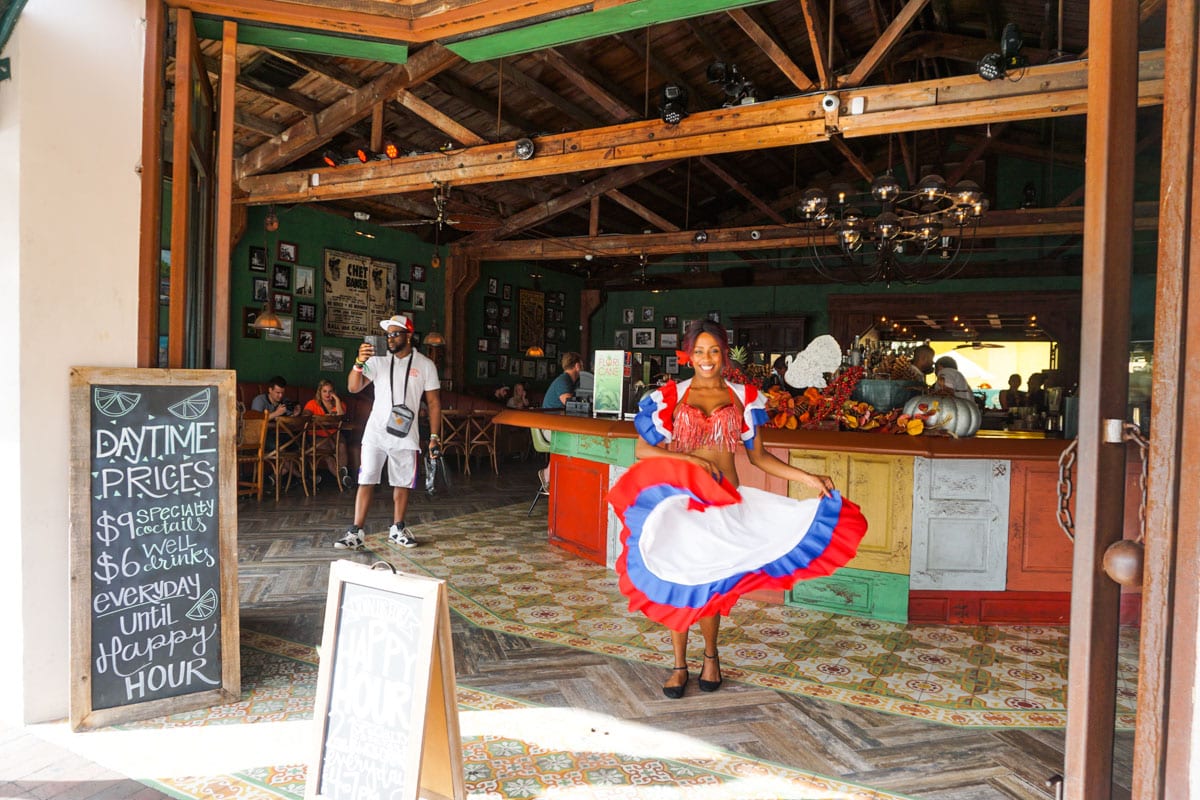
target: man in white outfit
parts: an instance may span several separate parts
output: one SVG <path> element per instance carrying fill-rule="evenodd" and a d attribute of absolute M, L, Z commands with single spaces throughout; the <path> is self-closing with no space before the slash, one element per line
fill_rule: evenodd
<path fill-rule="evenodd" d="M 380 481 L 383 468 L 386 463 L 389 483 L 393 488 L 394 522 L 389 531 L 389 543 L 408 548 L 415 547 L 418 543 L 405 521 L 409 490 L 416 485 L 418 457 L 421 450 L 417 414 L 423 399 L 427 407 L 430 432 L 428 446 L 431 459 L 440 457 L 440 429 L 441 425 L 440 384 L 435 363 L 412 348 L 411 337 L 414 327 L 411 316 L 399 314 L 379 322 L 387 337 L 388 354 L 376 355 L 371 344 L 363 342 L 348 377 L 348 389 L 355 394 L 371 383 L 375 384 L 374 403 L 363 433 L 353 525 L 333 544 L 336 549 L 358 550 L 364 546 L 364 525 L 375 487 Z"/>

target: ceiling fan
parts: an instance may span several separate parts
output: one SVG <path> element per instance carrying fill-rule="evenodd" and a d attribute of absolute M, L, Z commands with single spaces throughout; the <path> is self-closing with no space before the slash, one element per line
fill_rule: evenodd
<path fill-rule="evenodd" d="M 449 185 L 436 181 L 433 199 L 436 215 L 431 218 L 383 222 L 379 223 L 382 227 L 403 227 L 435 224 L 440 231 L 445 225 L 459 230 L 468 231 L 490 230 L 498 227 L 501 223 L 497 216 L 472 209 L 469 205 L 462 203 L 452 206 L 449 196 Z"/>
<path fill-rule="evenodd" d="M 984 342 L 977 340 L 974 340 L 958 345 L 954 348 L 957 350 L 962 349 L 972 349 L 976 350 L 988 348 L 1001 348 L 1005 345 L 989 342 Z"/>

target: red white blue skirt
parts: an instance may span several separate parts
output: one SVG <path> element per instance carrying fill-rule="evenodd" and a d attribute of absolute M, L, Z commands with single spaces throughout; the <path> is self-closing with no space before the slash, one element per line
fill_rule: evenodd
<path fill-rule="evenodd" d="M 609 492 L 609 500 L 622 523 L 622 552 L 616 563 L 620 589 L 629 599 L 630 610 L 640 612 L 676 631 L 683 631 L 699 619 L 715 614 L 727 615 L 742 594 L 761 589 L 786 590 L 802 579 L 829 575 L 854 557 L 867 524 L 858 506 L 835 492 L 828 498 L 798 500 L 751 488 L 739 489 L 723 477 L 719 482 L 702 468 L 681 459 L 657 458 L 634 463 Z"/>

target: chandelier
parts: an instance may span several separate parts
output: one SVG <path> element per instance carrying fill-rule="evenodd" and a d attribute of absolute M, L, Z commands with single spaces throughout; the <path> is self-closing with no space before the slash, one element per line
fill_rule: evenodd
<path fill-rule="evenodd" d="M 888 173 L 874 179 L 869 194 L 852 194 L 848 186 L 834 186 L 830 193 L 815 187 L 805 191 L 797 209 L 808 236 L 816 271 L 829 280 L 841 283 L 926 283 L 955 276 L 969 261 L 977 228 L 988 203 L 977 184 L 968 180 L 948 189 L 940 175 L 928 175 L 911 191 L 904 190 L 897 179 Z"/>

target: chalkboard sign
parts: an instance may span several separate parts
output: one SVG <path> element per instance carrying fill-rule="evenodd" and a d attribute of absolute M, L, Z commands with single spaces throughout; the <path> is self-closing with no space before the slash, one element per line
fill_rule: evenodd
<path fill-rule="evenodd" d="M 444 581 L 397 572 L 384 561 L 382 571 L 346 560 L 332 564 L 314 713 L 319 735 L 315 754 L 307 771 L 306 798 L 387 798 L 391 800 L 414 800 L 419 797 L 461 800 L 466 795 L 458 721 L 448 609 Z"/>
<path fill-rule="evenodd" d="M 76 730 L 230 702 L 240 695 L 237 611 L 234 432 L 237 418 L 234 403 L 235 373 L 230 371 L 76 368 L 71 373 L 72 438 L 71 471 L 72 655 L 72 723 Z"/>

